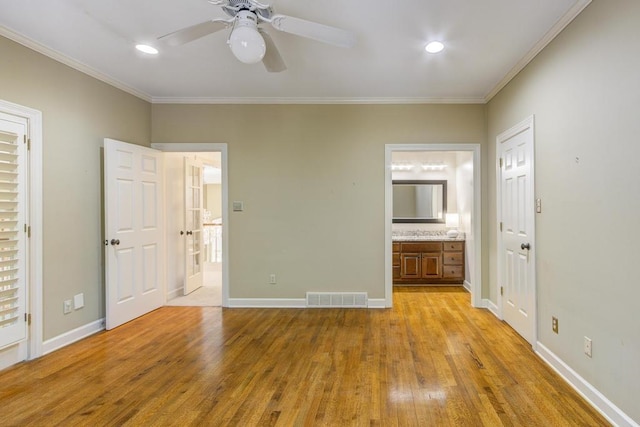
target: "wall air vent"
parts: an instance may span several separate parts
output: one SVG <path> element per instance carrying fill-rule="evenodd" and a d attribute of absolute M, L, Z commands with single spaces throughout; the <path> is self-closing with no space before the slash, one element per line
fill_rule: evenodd
<path fill-rule="evenodd" d="M 368 296 L 366 292 L 307 292 L 306 297 L 306 306 L 312 308 L 335 308 L 339 307 L 348 308 L 368 308 Z"/>

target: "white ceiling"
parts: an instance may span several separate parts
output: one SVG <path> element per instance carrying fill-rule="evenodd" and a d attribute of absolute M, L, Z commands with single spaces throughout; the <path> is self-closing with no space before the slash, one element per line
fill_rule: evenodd
<path fill-rule="evenodd" d="M 134 50 L 135 43 L 157 44 L 156 37 L 213 18 L 228 18 L 218 7 L 201 0 L 0 0 L 0 33 L 151 102 L 252 102 L 348 103 L 353 102 L 407 103 L 416 102 L 486 102 L 588 4 L 590 0 L 411 0 L 400 1 L 360 0 L 275 0 L 270 3 L 275 12 L 350 30 L 356 34 L 358 42 L 354 48 L 344 49 L 268 29 L 288 68 L 282 73 L 267 73 L 262 64 L 246 65 L 236 60 L 226 44 L 227 31 L 222 31 L 178 47 L 162 47 L 160 54 L 153 57 Z M 426 42 L 435 39 L 445 41 L 446 50 L 433 56 L 424 52 Z"/>

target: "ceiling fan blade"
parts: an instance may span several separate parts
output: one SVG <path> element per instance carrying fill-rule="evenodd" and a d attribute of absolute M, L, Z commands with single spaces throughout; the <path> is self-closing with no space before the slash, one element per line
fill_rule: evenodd
<path fill-rule="evenodd" d="M 280 31 L 316 40 L 322 42 L 346 48 L 353 47 L 356 42 L 356 37 L 352 32 L 337 28 L 305 20 L 284 15 L 273 15 L 269 21 L 274 28 Z"/>
<path fill-rule="evenodd" d="M 287 68 L 277 48 L 269 34 L 260 28 L 259 31 L 265 41 L 266 47 L 266 51 L 265 55 L 262 60 L 265 67 L 268 72 L 281 72 L 286 70 Z"/>
<path fill-rule="evenodd" d="M 221 30 L 229 26 L 233 21 L 233 19 L 229 20 L 219 19 L 215 19 L 207 21 L 167 34 L 158 38 L 159 41 L 166 43 L 171 46 L 176 46 L 184 44 Z"/>

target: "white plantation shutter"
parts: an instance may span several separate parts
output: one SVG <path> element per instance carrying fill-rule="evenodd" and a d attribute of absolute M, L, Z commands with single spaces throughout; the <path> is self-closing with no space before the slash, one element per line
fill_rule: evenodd
<path fill-rule="evenodd" d="M 26 121 L 22 123 L 17 119 L 0 114 L 0 348 L 15 344 L 27 338 L 27 323 L 25 318 L 26 308 L 26 276 L 25 265 L 26 230 L 25 181 L 26 149 L 25 145 Z"/>

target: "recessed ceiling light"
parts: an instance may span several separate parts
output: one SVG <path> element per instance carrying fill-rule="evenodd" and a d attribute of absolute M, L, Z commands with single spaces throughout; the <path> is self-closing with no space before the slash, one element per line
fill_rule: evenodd
<path fill-rule="evenodd" d="M 437 53 L 441 52 L 444 48 L 444 44 L 438 41 L 432 41 L 426 45 L 425 50 L 429 53 Z"/>
<path fill-rule="evenodd" d="M 149 54 L 155 55 L 158 54 L 158 50 L 155 48 L 151 46 L 143 44 L 138 44 L 135 48 L 142 52 Z"/>

